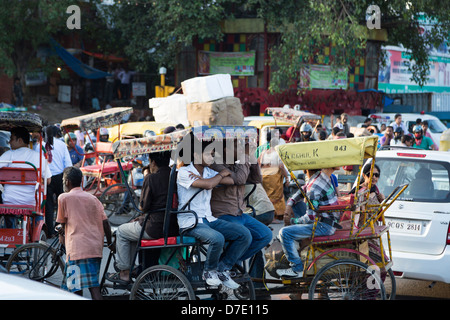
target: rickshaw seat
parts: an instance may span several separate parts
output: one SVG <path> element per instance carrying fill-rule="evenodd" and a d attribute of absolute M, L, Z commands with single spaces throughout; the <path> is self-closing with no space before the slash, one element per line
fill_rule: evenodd
<path fill-rule="evenodd" d="M 164 246 L 164 238 L 158 238 L 160 239 L 142 240 L 141 241 L 141 247 L 143 247 Z M 170 245 L 181 244 L 181 239 L 178 235 L 178 237 L 168 237 L 167 240 L 167 245 Z M 194 237 L 184 236 L 183 239 L 183 243 L 186 244 L 192 244 L 196 242 L 196 240 Z"/>
<path fill-rule="evenodd" d="M 4 214 L 7 215 L 22 215 L 31 216 L 36 209 L 37 208 L 33 205 L 20 205 L 4 204 L 0 204 L 0 215 Z"/>
<path fill-rule="evenodd" d="M 328 211 L 347 210 L 354 204 L 355 194 L 351 194 L 344 197 L 342 197 L 338 198 L 338 204 L 325 206 L 320 206 L 317 210 L 317 211 L 322 212 Z"/>
<path fill-rule="evenodd" d="M 358 231 L 354 229 L 351 237 L 350 235 L 351 229 L 343 229 L 341 230 L 337 230 L 333 235 L 327 236 L 320 236 L 313 239 L 312 243 L 330 242 L 339 242 L 349 240 L 355 238 L 354 234 Z M 365 237 L 369 238 L 374 236 L 378 236 L 388 230 L 388 226 L 384 225 L 379 226 L 374 226 L 375 232 L 373 233 L 371 228 L 367 227 L 359 234 L 357 238 L 365 238 Z"/>
<path fill-rule="evenodd" d="M 101 171 L 102 174 L 111 174 L 119 171 L 118 163 L 114 161 L 110 161 L 102 165 L 103 164 L 85 166 L 80 168 L 80 169 L 84 174 L 88 174 L 92 175 L 94 174 L 98 175 Z M 127 162 L 122 164 L 123 170 L 128 171 L 132 169 L 132 164 L 131 162 Z M 102 168 L 103 165 L 103 169 Z"/>

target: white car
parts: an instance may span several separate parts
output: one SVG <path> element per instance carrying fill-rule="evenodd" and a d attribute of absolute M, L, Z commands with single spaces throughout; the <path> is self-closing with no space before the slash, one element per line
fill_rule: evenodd
<path fill-rule="evenodd" d="M 408 183 L 408 187 L 386 212 L 385 217 L 389 227 L 393 259 L 393 270 L 395 275 L 399 277 L 443 282 L 450 283 L 450 162 L 450 152 L 430 151 L 415 149 L 400 149 L 395 149 L 377 152 L 376 163 L 380 168 L 380 177 L 377 185 L 380 191 L 387 197 L 396 186 Z"/>
<path fill-rule="evenodd" d="M 73 293 L 68 292 L 58 288 L 35 281 L 17 276 L 0 272 L 0 300 L 87 300 L 87 299 Z"/>

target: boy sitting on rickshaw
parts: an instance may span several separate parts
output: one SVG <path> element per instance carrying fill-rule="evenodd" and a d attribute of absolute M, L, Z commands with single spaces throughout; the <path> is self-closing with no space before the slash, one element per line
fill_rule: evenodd
<path fill-rule="evenodd" d="M 230 277 L 230 270 L 250 245 L 252 237 L 249 231 L 242 225 L 214 217 L 211 208 L 211 199 L 212 189 L 219 184 L 233 184 L 231 173 L 228 169 L 224 169 L 219 172 L 209 168 L 214 156 L 204 153 L 208 143 L 197 140 L 191 136 L 191 164 L 179 168 L 177 179 L 177 190 L 179 202 L 179 209 L 189 202 L 189 208 L 197 213 L 197 222 L 191 213 L 182 213 L 177 216 L 181 234 L 193 237 L 209 245 L 204 266 L 203 278 L 208 285 L 215 286 L 222 284 L 232 289 L 236 289 L 240 286 Z M 202 146 L 200 150 L 195 150 L 195 143 Z M 225 241 L 229 242 L 225 250 L 223 250 Z M 203 190 L 192 199 L 199 189 Z"/>
<path fill-rule="evenodd" d="M 308 209 L 307 206 L 298 206 L 294 213 L 296 218 L 292 219 L 293 225 L 287 226 L 282 228 L 279 233 L 280 242 L 282 243 L 284 253 L 292 267 L 288 269 L 279 269 L 275 272 L 281 277 L 303 277 L 303 263 L 294 242 L 312 237 L 314 217 L 315 213 L 312 209 Z M 322 206 L 333 205 L 338 203 L 337 195 L 331 179 L 331 175 L 334 171 L 339 169 L 339 167 L 333 167 L 315 171 L 310 178 L 308 182 L 304 187 L 307 196 L 315 208 Z M 341 227 L 337 222 L 339 217 L 332 213 L 328 213 L 324 212 L 315 229 L 315 236 L 322 236 L 333 235 L 336 229 Z M 292 206 L 295 202 L 299 203 L 301 191 L 299 191 L 287 202 Z"/>

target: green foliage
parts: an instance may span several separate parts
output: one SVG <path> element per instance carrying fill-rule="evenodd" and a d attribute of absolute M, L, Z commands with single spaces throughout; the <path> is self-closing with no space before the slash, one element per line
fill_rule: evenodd
<path fill-rule="evenodd" d="M 38 46 L 49 42 L 49 36 L 54 34 L 59 30 L 66 28 L 66 20 L 68 16 L 66 13 L 66 9 L 72 2 L 67 0 L 52 1 L 36 0 L 24 0 L 18 1 L 0 0 L 0 64 L 3 68 L 3 71 L 10 76 L 17 74 L 22 77 L 28 69 L 29 65 L 36 62 L 31 62 L 36 55 Z"/>
<path fill-rule="evenodd" d="M 330 62 L 334 66 L 347 66 L 349 61 L 358 50 L 363 49 L 366 42 L 365 32 L 366 28 L 366 10 L 371 4 L 379 5 L 381 13 L 381 28 L 386 29 L 388 34 L 388 44 L 401 46 L 408 48 L 411 59 L 416 62 L 409 67 L 412 74 L 412 80 L 422 86 L 426 83 L 429 70 L 429 48 L 439 46 L 449 34 L 450 26 L 450 8 L 446 2 L 431 0 L 420 0 L 408 2 L 401 0 L 388 1 L 380 0 L 361 0 L 357 1 L 343 0 L 324 0 L 312 1 L 302 0 L 252 1 L 260 4 L 258 15 L 266 20 L 268 24 L 274 25 L 280 28 L 282 32 L 282 41 L 280 45 L 272 50 L 271 63 L 276 71 L 272 75 L 270 87 L 272 91 L 280 91 L 295 81 L 300 62 L 313 61 L 318 49 L 330 42 L 334 44 L 337 54 L 336 58 Z M 425 35 L 419 34 L 419 24 L 418 17 L 423 13 L 434 18 L 436 23 L 430 32 Z M 382 52 L 379 61 L 383 61 Z"/>

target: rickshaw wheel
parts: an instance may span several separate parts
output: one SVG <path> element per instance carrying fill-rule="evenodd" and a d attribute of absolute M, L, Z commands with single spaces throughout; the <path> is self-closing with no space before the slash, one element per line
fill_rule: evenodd
<path fill-rule="evenodd" d="M 309 295 L 309 300 L 386 300 L 385 288 L 379 276 L 374 268 L 356 260 L 344 259 L 340 259 L 329 263 L 320 269 L 313 279 L 310 286 Z"/>
<path fill-rule="evenodd" d="M 13 251 L 7 262 L 6 267 L 7 271 L 12 274 L 51 285 L 58 287 L 61 285 L 64 273 L 64 263 L 60 256 L 55 256 L 56 252 L 52 247 L 48 251 L 49 245 L 42 241 L 41 243 L 29 243 L 22 246 Z"/>
<path fill-rule="evenodd" d="M 389 300 L 395 300 L 396 292 L 396 279 L 392 269 L 391 268 L 387 270 L 384 268 L 380 270 L 380 274 L 381 280 L 382 280 L 385 287 L 386 295 L 386 299 Z M 370 253 L 370 257 L 377 263 L 382 261 L 381 257 L 377 254 L 373 253 Z"/>
<path fill-rule="evenodd" d="M 130 221 L 138 215 L 138 211 L 134 207 L 132 203 L 130 202 L 127 210 L 122 210 L 126 193 L 128 192 L 127 188 L 125 184 L 120 183 L 118 184 L 114 184 L 108 187 L 104 190 L 102 194 L 99 198 L 99 200 L 103 205 L 105 213 L 109 221 L 112 226 L 118 226 L 122 224 Z M 132 198 L 137 208 L 139 205 L 139 200 L 136 194 L 132 190 Z"/>
<path fill-rule="evenodd" d="M 134 283 L 130 293 L 130 300 L 195 300 L 196 298 L 193 288 L 186 276 L 180 271 L 170 266 L 164 265 L 157 265 L 146 269 L 140 274 Z"/>

